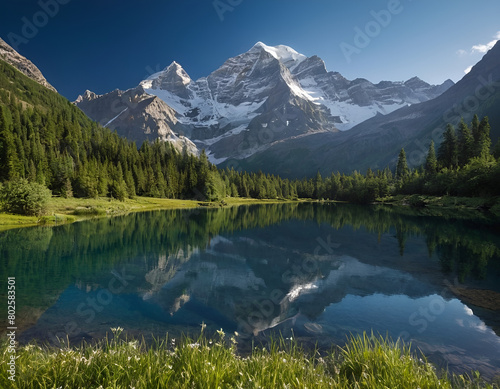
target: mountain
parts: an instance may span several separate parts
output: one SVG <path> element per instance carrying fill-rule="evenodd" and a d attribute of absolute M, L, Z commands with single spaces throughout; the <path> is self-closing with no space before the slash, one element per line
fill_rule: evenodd
<path fill-rule="evenodd" d="M 211 165 L 203 153 L 198 157 L 190 153 L 178 153 L 169 142 L 144 143 L 141 147 L 93 121 L 81 110 L 62 96 L 34 81 L 0 58 L 0 183 L 15 181 L 21 178 L 47 186 L 55 194 L 64 197 L 89 197 L 106 196 L 121 200 L 137 195 L 141 196 L 189 199 L 195 197 L 200 200 L 212 201 L 225 197 L 226 186 L 215 166 Z M 116 98 L 110 103 L 103 98 L 102 107 L 109 103 L 112 108 L 120 111 L 108 120 L 121 120 L 120 113 L 125 109 L 131 112 L 129 118 L 143 124 L 157 119 L 154 115 L 166 115 L 168 107 L 157 97 L 146 95 L 140 89 L 126 93 L 116 92 Z M 83 104 L 101 98 L 88 91 L 79 101 Z M 185 142 L 186 147 L 193 146 L 189 140 L 178 137 L 177 142 Z M 162 136 L 167 140 L 170 134 L 166 131 Z M 162 116 L 160 120 L 167 121 L 168 117 Z"/>
<path fill-rule="evenodd" d="M 175 111 L 176 125 L 175 130 L 191 139 L 201 149 L 206 149 L 211 162 L 220 163 L 230 158 L 243 159 L 266 150 L 271 144 L 314 134 L 336 133 L 340 130 L 346 130 L 363 121 L 378 114 L 386 114 L 400 107 L 425 101 L 437 96 L 453 84 L 451 80 L 439 86 L 432 86 L 416 78 L 403 82 L 392 82 L 386 81 L 375 84 L 363 79 L 348 80 L 336 72 L 328 72 L 323 61 L 317 56 L 307 57 L 284 45 L 270 47 L 258 41 L 249 51 L 229 59 L 218 69 L 207 76 L 194 81 L 178 63 L 174 62 L 162 71 L 141 82 L 139 86 L 145 93 L 159 98 Z M 77 101 L 77 105 L 93 119 L 104 125 L 119 112 L 104 112 L 101 107 L 92 107 L 100 104 L 101 100 L 95 99 L 85 104 Z M 124 129 L 120 123 L 113 121 L 110 126 L 131 139 L 141 141 L 141 127 Z M 121 117 L 124 121 L 132 122 L 127 111 Z"/>
<path fill-rule="evenodd" d="M 469 123 L 475 113 L 480 117 L 489 116 L 492 131 L 491 136 L 494 143 L 500 134 L 500 42 L 495 45 L 460 81 L 432 100 L 404 107 L 386 115 L 377 115 L 357 125 L 348 131 L 336 133 L 313 134 L 296 139 L 291 139 L 284 142 L 277 142 L 263 152 L 258 153 L 245 160 L 227 160 L 225 165 L 246 170 L 261 170 L 287 177 L 296 177 L 311 176 L 319 172 L 324 175 L 334 171 L 349 172 L 356 170 L 363 172 L 370 168 L 374 169 L 394 166 L 400 149 L 404 146 L 409 165 L 418 166 L 424 162 L 431 139 L 438 145 L 442 142 L 442 134 L 448 123 L 456 125 L 462 117 Z"/>
<path fill-rule="evenodd" d="M 122 136 L 141 144 L 146 140 L 152 141 L 158 139 L 172 143 L 178 151 L 185 150 L 193 154 L 199 153 L 196 146 L 187 138 L 175 132 L 182 129 L 176 117 L 176 112 L 159 98 L 145 93 L 141 86 L 124 92 L 116 90 L 105 95 L 98 95 L 88 90 L 75 101 L 76 105 L 85 112 L 88 116 L 97 121 L 102 125 L 118 132 Z"/>
<path fill-rule="evenodd" d="M 38 68 L 28 59 L 21 55 L 10 46 L 6 42 L 0 38 L 0 59 L 2 59 L 9 64 L 17 69 L 30 78 L 42 85 L 55 92 L 57 92 L 53 86 L 49 84 Z"/>

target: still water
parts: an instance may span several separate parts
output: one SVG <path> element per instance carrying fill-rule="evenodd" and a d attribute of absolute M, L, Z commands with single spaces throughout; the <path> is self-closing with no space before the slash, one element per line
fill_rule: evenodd
<path fill-rule="evenodd" d="M 59 345 L 58 337 L 74 343 L 102 338 L 113 327 L 122 327 L 132 336 L 179 336 L 184 333 L 198 335 L 203 321 L 212 332 L 222 327 L 226 333 L 239 332 L 238 345 L 244 353 L 252 343 L 265 342 L 270 334 L 293 336 L 305 344 L 328 350 L 335 344 L 343 344 L 350 335 L 367 331 L 404 339 L 422 350 L 434 364 L 460 373 L 478 370 L 489 379 L 500 373 L 500 223 L 487 215 L 478 213 L 473 216 L 427 215 L 421 211 L 383 207 L 323 204 L 276 204 L 220 209 L 156 211 L 94 220 L 51 228 L 41 227 L 0 232 L 1 312 L 6 313 L 6 277 L 16 277 L 16 294 L 18 337 L 23 344 L 33 340 Z M 0 332 L 7 327 L 6 314 L 1 314 Z"/>

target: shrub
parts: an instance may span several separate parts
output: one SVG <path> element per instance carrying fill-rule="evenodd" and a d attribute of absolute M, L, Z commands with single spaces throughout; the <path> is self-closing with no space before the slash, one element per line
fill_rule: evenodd
<path fill-rule="evenodd" d="M 100 209 L 93 207 L 89 207 L 87 208 L 78 208 L 73 211 L 72 214 L 78 216 L 102 216 L 106 215 L 106 211 L 102 209 Z"/>
<path fill-rule="evenodd" d="M 51 196 L 51 191 L 43 185 L 34 182 L 30 182 L 24 178 L 19 180 L 5 183 L 0 189 L 0 200 L 5 211 L 17 214 L 26 215 L 42 215 L 46 210 L 46 206 Z"/>

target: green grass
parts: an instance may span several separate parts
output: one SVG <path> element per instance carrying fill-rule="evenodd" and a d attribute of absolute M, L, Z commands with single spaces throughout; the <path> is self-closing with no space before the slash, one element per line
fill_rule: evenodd
<path fill-rule="evenodd" d="M 165 209 L 185 209 L 203 206 L 217 207 L 222 206 L 222 202 L 209 203 L 205 203 L 193 200 L 187 200 L 156 198 L 135 196 L 133 199 L 128 199 L 121 201 L 105 197 L 95 198 L 70 198 L 52 197 L 49 202 L 44 216 L 40 217 L 32 216 L 26 216 L 3 213 L 0 213 L 0 231 L 14 228 L 25 227 L 40 225 L 57 225 L 63 223 L 69 223 L 81 220 L 98 217 L 122 215 L 132 212 L 136 212 Z M 286 200 L 263 200 L 247 198 L 226 198 L 224 201 L 224 206 L 233 206 L 257 204 L 281 203 Z"/>
<path fill-rule="evenodd" d="M 17 349 L 16 371 L 16 383 L 9 381 L 6 369 L 0 370 L 0 387 L 5 388 L 211 388 L 402 388 L 494 388 L 475 375 L 471 378 L 463 376 L 439 378 L 433 366 L 423 359 L 419 359 L 411 352 L 409 346 L 373 334 L 353 337 L 345 347 L 334 349 L 326 355 L 322 355 L 317 351 L 305 352 L 295 340 L 279 338 L 265 347 L 255 347 L 250 355 L 244 357 L 237 353 L 238 334 L 227 336 L 221 330 L 211 339 L 202 334 L 196 339 L 184 338 L 179 341 L 167 337 L 148 346 L 144 341 L 129 340 L 120 335 L 122 328 L 112 329 L 112 336 L 93 345 L 83 345 L 79 347 L 47 348 L 31 344 Z M 9 354 L 5 341 L 0 349 L 1 360 L 4 367 Z"/>

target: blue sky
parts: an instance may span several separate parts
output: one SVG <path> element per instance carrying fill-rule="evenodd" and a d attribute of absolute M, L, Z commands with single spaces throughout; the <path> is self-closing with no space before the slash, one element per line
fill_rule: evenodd
<path fill-rule="evenodd" d="M 500 2 L 496 0 L 369 0 L 299 0 L 25 0 L 14 0 L 0 6 L 0 36 L 37 65 L 52 84 L 66 97 L 73 100 L 86 89 L 99 93 L 134 87 L 150 74 L 167 66 L 174 60 L 181 64 L 193 79 L 208 75 L 228 58 L 249 50 L 258 40 L 270 45 L 285 44 L 308 56 L 318 55 L 325 61 L 328 70 L 337 71 L 349 79 L 362 77 L 374 82 L 385 80 L 404 80 L 417 76 L 430 83 L 440 83 L 449 78 L 457 82 L 464 74 L 464 70 L 481 59 L 488 44 L 500 37 Z"/>

